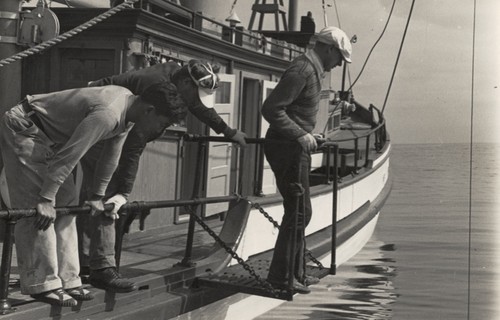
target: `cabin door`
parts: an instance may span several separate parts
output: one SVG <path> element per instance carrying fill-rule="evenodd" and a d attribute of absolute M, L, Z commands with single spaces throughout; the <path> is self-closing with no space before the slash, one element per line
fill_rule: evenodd
<path fill-rule="evenodd" d="M 208 152 L 207 179 L 207 189 L 206 193 L 207 197 L 220 196 L 229 195 L 230 187 L 231 162 L 233 151 L 232 143 L 222 142 L 210 142 Z M 235 105 L 234 97 L 235 93 L 235 75 L 223 74 L 219 74 L 220 80 L 219 87 L 216 92 L 215 99 L 215 109 L 222 119 L 233 129 L 233 120 Z M 227 203 L 207 204 L 205 210 L 205 216 L 209 216 L 215 214 L 228 210 L 228 203 Z M 210 136 L 218 135 L 210 128 Z"/>
<path fill-rule="evenodd" d="M 275 178 L 274 174 L 271 169 L 269 164 L 265 158 L 264 161 L 264 165 L 262 183 L 262 190 L 263 194 L 273 194 L 277 192 L 277 187 Z M 263 103 L 273 90 L 277 84 L 277 82 L 263 81 L 262 99 Z M 268 127 L 269 129 L 269 124 L 261 115 L 261 129 L 260 136 L 265 137 Z"/>

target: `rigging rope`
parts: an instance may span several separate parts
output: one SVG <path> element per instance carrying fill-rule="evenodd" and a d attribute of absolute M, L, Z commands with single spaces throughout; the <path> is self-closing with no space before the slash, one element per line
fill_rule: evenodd
<path fill-rule="evenodd" d="M 54 39 L 48 40 L 40 44 L 16 54 L 10 57 L 0 60 L 0 68 L 9 64 L 41 52 L 53 46 L 78 34 L 100 22 L 125 9 L 131 7 L 134 3 L 140 0 L 126 0 L 125 2 L 107 11 L 83 24 L 68 31 L 63 34 L 56 37 Z"/>
<path fill-rule="evenodd" d="M 396 0 L 393 0 L 392 6 L 390 10 L 390 12 L 385 25 L 379 37 L 374 44 L 369 52 L 368 56 L 366 58 L 361 70 L 356 78 L 347 91 L 350 91 L 356 83 L 364 71 L 366 65 L 372 53 L 379 42 L 383 36 L 386 30 L 392 15 L 394 7 L 395 7 Z"/>
<path fill-rule="evenodd" d="M 398 53 L 395 65 L 393 71 L 388 89 L 386 95 L 381 112 L 383 115 L 386 105 L 392 85 L 395 75 L 400 57 L 407 32 L 411 18 L 415 2 L 415 0 L 413 0 L 411 6 L 409 14 L 407 21 L 402 39 Z"/>

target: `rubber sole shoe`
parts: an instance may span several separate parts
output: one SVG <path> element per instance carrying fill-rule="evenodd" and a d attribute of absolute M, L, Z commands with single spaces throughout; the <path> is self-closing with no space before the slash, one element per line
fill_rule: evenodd
<path fill-rule="evenodd" d="M 294 281 L 292 291 L 296 293 L 303 294 L 309 294 L 311 291 L 308 287 L 302 284 L 295 280 Z M 288 283 L 278 282 L 276 282 L 272 280 L 267 280 L 273 287 L 273 288 L 281 290 L 289 290 L 289 288 Z"/>
<path fill-rule="evenodd" d="M 89 283 L 96 288 L 102 289 L 110 292 L 119 293 L 126 293 L 131 292 L 137 290 L 137 286 L 132 282 L 128 280 L 121 277 L 114 267 L 102 269 L 96 270 L 92 270 L 89 279 Z"/>
<path fill-rule="evenodd" d="M 316 277 L 312 276 L 306 275 L 304 279 L 304 285 L 308 286 L 318 284 L 320 281 L 320 279 Z"/>

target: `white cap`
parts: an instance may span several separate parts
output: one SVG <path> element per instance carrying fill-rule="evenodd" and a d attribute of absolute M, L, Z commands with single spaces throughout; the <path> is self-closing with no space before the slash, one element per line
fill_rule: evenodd
<path fill-rule="evenodd" d="M 323 29 L 317 34 L 317 41 L 324 43 L 333 45 L 338 48 L 346 62 L 351 63 L 351 58 L 352 48 L 350 40 L 344 31 L 336 27 L 331 26 Z"/>

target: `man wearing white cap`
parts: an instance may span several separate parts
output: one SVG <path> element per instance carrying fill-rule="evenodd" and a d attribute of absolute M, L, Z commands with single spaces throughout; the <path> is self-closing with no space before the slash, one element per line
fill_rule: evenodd
<path fill-rule="evenodd" d="M 129 292 L 137 289 L 134 283 L 122 277 L 116 270 L 115 251 L 115 233 L 114 220 L 118 218 L 118 210 L 126 203 L 135 181 L 140 157 L 147 143 L 155 139 L 162 134 L 163 130 L 159 131 L 154 134 L 145 134 L 141 131 L 132 129 L 124 144 L 120 161 L 106 192 L 107 203 L 114 203 L 114 212 L 109 212 L 92 217 L 90 222 L 86 221 L 87 217 L 79 215 L 77 222 L 79 230 L 80 250 L 80 261 L 84 276 L 90 268 L 89 282 L 95 287 L 118 293 Z M 150 67 L 90 82 L 89 86 L 119 85 L 128 89 L 135 94 L 139 94 L 150 85 L 158 83 L 168 83 L 176 89 L 176 93 L 184 100 L 190 112 L 207 125 L 217 133 L 223 133 L 226 137 L 243 146 L 246 144 L 244 133 L 228 126 L 213 108 L 215 92 L 218 86 L 219 79 L 217 73 L 219 69 L 209 63 L 194 59 L 189 61 L 182 67 L 175 62 L 157 64 Z M 90 155 L 81 163 L 83 168 L 93 166 L 94 161 Z M 87 186 L 84 181 L 80 201 L 85 200 L 85 190 Z"/>
<path fill-rule="evenodd" d="M 289 277 L 295 277 L 293 290 L 298 293 L 310 293 L 308 285 L 319 280 L 305 275 L 303 269 L 304 237 L 304 230 L 310 220 L 312 212 L 309 189 L 309 177 L 311 158 L 310 154 L 317 148 L 317 143 L 311 132 L 315 127 L 321 91 L 321 81 L 327 73 L 337 66 L 341 66 L 343 61 L 350 63 L 352 49 L 350 41 L 346 34 L 341 30 L 335 27 L 326 27 L 319 32 L 314 48 L 294 60 L 282 76 L 278 84 L 263 104 L 262 113 L 264 117 L 270 124 L 266 137 L 264 148 L 265 155 L 276 177 L 278 189 L 283 197 L 284 213 L 267 279 L 273 286 L 281 289 L 287 287 Z M 295 252 L 291 253 L 295 216 L 296 212 L 294 191 L 290 186 L 296 182 L 301 183 L 304 190 L 304 195 L 299 202 L 298 223 Z M 290 253 L 295 257 L 295 270 L 289 270 Z"/>

